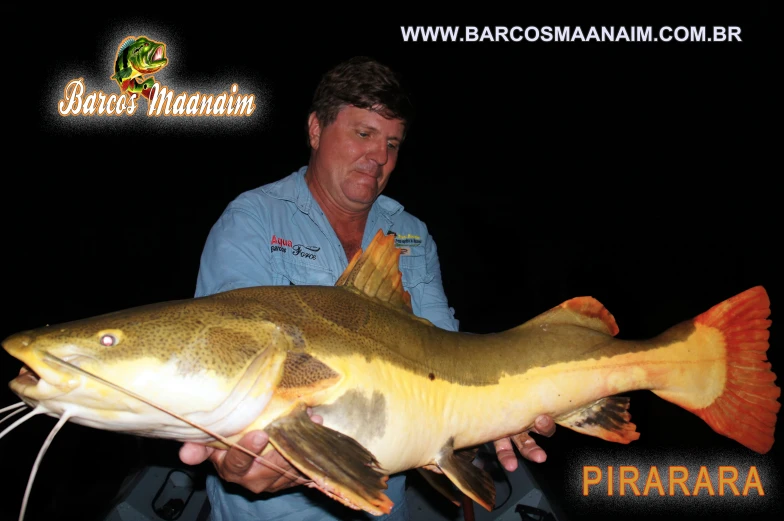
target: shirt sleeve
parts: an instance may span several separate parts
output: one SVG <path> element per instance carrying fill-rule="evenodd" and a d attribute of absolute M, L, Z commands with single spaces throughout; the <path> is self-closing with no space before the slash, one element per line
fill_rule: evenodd
<path fill-rule="evenodd" d="M 428 272 L 434 275 L 431 281 L 425 284 L 422 300 L 420 306 L 420 313 L 422 317 L 428 320 L 436 326 L 446 330 L 455 331 L 459 331 L 459 322 L 454 316 L 455 312 L 454 308 L 450 307 L 443 286 L 439 259 L 435 242 L 432 236 L 428 236 L 425 253 Z"/>
<path fill-rule="evenodd" d="M 227 208 L 213 226 L 206 241 L 200 260 L 195 296 L 198 297 L 226 291 L 238 288 L 273 284 L 273 273 L 271 267 L 270 251 L 264 238 L 268 237 L 266 226 L 257 218 L 241 208 Z"/>

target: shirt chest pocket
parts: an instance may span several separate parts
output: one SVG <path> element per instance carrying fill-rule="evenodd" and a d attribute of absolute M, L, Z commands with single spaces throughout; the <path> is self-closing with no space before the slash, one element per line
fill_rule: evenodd
<path fill-rule="evenodd" d="M 400 256 L 399 268 L 401 272 L 403 285 L 407 290 L 414 288 L 423 283 L 429 283 L 433 278 L 435 274 L 428 272 L 425 254 L 419 255 L 410 255 Z"/>
<path fill-rule="evenodd" d="M 333 285 L 336 280 L 331 270 L 325 268 L 314 262 L 303 263 L 284 255 L 273 256 L 273 271 L 275 274 L 275 285 Z"/>

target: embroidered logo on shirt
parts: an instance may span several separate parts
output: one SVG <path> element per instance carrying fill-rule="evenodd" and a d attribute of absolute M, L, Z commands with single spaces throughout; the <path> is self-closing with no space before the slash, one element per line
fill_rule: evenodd
<path fill-rule="evenodd" d="M 396 233 L 395 242 L 396 247 L 407 246 L 420 246 L 422 241 L 420 236 L 411 234 L 403 235 L 397 235 Z"/>
<path fill-rule="evenodd" d="M 292 247 L 292 255 L 305 258 L 307 259 L 314 260 L 317 258 L 316 254 L 320 249 L 320 247 L 309 246 L 298 244 Z"/>
<path fill-rule="evenodd" d="M 412 234 L 408 234 L 402 235 L 395 233 L 395 246 L 401 250 L 401 255 L 407 256 L 411 254 L 411 248 L 416 246 L 420 246 L 422 241 L 420 236 Z"/>
<path fill-rule="evenodd" d="M 280 251 L 283 253 L 287 253 L 287 248 L 292 248 L 293 246 L 292 241 L 278 237 L 273 234 L 270 244 L 271 252 Z"/>

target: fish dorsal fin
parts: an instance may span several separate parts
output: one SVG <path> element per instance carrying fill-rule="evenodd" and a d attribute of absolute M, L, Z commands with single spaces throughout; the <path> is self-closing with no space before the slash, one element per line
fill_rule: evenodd
<path fill-rule="evenodd" d="M 618 335 L 619 329 L 612 314 L 595 298 L 588 296 L 583 296 L 568 300 L 521 325 L 519 328 L 528 328 L 536 326 L 544 326 L 548 324 L 572 324 L 592 329 L 613 336 Z"/>
<path fill-rule="evenodd" d="M 354 256 L 343 273 L 336 282 L 335 286 L 344 286 L 358 291 L 365 296 L 384 302 L 412 313 L 411 299 L 409 293 L 403 288 L 402 275 L 398 267 L 401 250 L 395 247 L 394 234 L 385 235 L 380 228 L 365 251 L 360 250 Z"/>

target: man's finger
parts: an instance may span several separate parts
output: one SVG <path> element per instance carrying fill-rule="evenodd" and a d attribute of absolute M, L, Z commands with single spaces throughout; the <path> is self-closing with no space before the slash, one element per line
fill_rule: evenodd
<path fill-rule="evenodd" d="M 517 469 L 517 458 L 515 454 L 511 443 L 510 438 L 505 438 L 493 442 L 496 450 L 499 461 L 506 470 L 511 472 Z"/>
<path fill-rule="evenodd" d="M 223 472 L 235 477 L 235 478 L 244 476 L 250 468 L 255 459 L 239 449 L 233 447 L 228 450 L 220 461 L 219 465 Z M 257 454 L 261 452 L 268 442 L 268 437 L 266 433 L 262 432 L 253 432 L 246 435 L 237 443 Z"/>
<path fill-rule="evenodd" d="M 214 448 L 190 442 L 185 442 L 181 448 L 180 447 L 179 455 L 182 462 L 189 465 L 197 465 L 207 460 L 214 450 Z"/>
<path fill-rule="evenodd" d="M 552 418 L 546 415 L 542 415 L 536 418 L 534 429 L 533 428 L 534 432 L 547 437 L 550 437 L 555 433 L 556 425 Z"/>
<path fill-rule="evenodd" d="M 527 433 L 522 433 L 514 436 L 512 439 L 523 457 L 534 462 L 541 463 L 546 460 L 546 454 L 544 450 L 540 448 L 534 439 Z"/>

